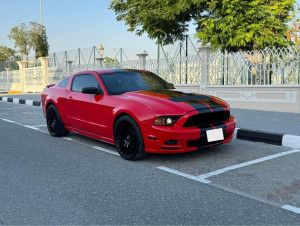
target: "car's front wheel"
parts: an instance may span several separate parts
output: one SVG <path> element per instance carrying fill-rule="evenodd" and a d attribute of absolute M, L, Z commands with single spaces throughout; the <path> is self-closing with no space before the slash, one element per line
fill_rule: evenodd
<path fill-rule="evenodd" d="M 49 132 L 52 136 L 59 137 L 67 135 L 70 132 L 65 129 L 65 128 L 59 113 L 57 109 L 54 105 L 50 105 L 47 109 L 47 113 L 46 117 L 47 127 Z"/>
<path fill-rule="evenodd" d="M 114 127 L 114 139 L 117 151 L 118 151 L 122 158 L 123 158 L 127 160 L 135 160 L 140 159 L 146 157 L 147 153 L 145 151 L 144 143 L 143 139 L 142 134 L 137 124 L 134 119 L 130 116 L 129 115 L 125 115 L 125 116 L 120 117 L 117 121 Z"/>

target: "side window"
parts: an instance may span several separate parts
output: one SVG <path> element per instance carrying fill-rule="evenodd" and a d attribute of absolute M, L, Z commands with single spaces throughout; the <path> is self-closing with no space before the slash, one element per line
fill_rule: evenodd
<path fill-rule="evenodd" d="M 59 83 L 60 84 L 57 86 L 61 87 L 65 87 L 63 88 L 67 87 L 69 79 L 70 78 L 67 78 L 63 80 Z"/>
<path fill-rule="evenodd" d="M 84 75 L 79 75 L 74 77 L 73 80 L 71 90 L 75 92 L 82 92 L 82 89 L 86 87 L 94 87 L 100 89 L 101 89 L 100 85 L 97 79 L 94 75 L 88 74 Z"/>

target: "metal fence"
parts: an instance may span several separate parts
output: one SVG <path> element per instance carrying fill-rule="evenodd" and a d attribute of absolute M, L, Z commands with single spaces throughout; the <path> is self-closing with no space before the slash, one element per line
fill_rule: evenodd
<path fill-rule="evenodd" d="M 202 79 L 207 78 L 207 85 L 215 85 L 226 86 L 230 85 L 235 86 L 266 85 L 270 86 L 275 85 L 300 85 L 300 53 L 298 49 L 290 47 L 288 48 L 273 49 L 268 48 L 260 51 L 256 51 L 229 53 L 202 51 L 203 49 L 196 55 L 189 55 L 185 57 L 178 55 L 172 58 L 165 57 L 161 59 L 149 59 L 146 54 L 139 59 L 128 61 L 117 61 L 108 63 L 103 60 L 86 64 L 75 64 L 69 61 L 67 64 L 54 66 L 50 64 L 47 75 L 49 83 L 55 83 L 67 76 L 73 73 L 85 70 L 90 70 L 102 68 L 121 68 L 144 69 L 151 71 L 159 75 L 166 80 L 175 84 L 198 84 L 203 83 Z M 24 68 L 24 90 L 33 92 L 37 90 L 36 87 L 42 86 L 42 80 L 43 76 L 41 67 Z M 9 71 L 0 72 L 0 91 L 9 89 L 13 83 L 20 82 L 20 71 Z"/>
<path fill-rule="evenodd" d="M 19 70 L 12 71 L 8 70 L 9 71 L 4 71 L 0 72 L 0 91 L 8 91 L 14 89 L 14 85 L 19 85 L 20 83 L 20 74 Z"/>
<path fill-rule="evenodd" d="M 209 84 L 214 85 L 296 85 L 300 84 L 300 52 L 295 48 L 289 47 L 291 48 L 269 48 L 259 51 L 255 51 L 231 53 L 224 53 L 218 52 L 210 54 L 209 59 Z"/>
<path fill-rule="evenodd" d="M 292 47 L 287 48 L 269 48 L 259 51 L 254 51 L 231 53 L 213 52 L 206 55 L 208 64 L 207 66 L 208 76 L 208 81 L 209 85 L 300 85 L 300 51 Z M 173 58 L 153 59 L 145 60 L 144 64 L 137 60 L 99 64 L 97 63 L 82 65 L 72 65 L 61 67 L 53 67 L 50 77 L 57 78 L 50 80 L 54 82 L 69 74 L 84 70 L 103 68 L 122 68 L 145 69 L 158 74 L 166 80 L 175 84 L 201 84 L 202 66 L 201 68 L 203 55 L 200 53 L 186 57 L 177 56 Z"/>

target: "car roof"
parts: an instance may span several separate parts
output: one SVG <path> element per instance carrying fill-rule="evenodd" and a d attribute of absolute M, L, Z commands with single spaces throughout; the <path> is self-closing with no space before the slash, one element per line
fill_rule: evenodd
<path fill-rule="evenodd" d="M 99 74 L 107 74 L 111 73 L 124 72 L 150 72 L 145 70 L 131 69 L 95 69 L 97 70 L 92 70 L 95 72 Z"/>

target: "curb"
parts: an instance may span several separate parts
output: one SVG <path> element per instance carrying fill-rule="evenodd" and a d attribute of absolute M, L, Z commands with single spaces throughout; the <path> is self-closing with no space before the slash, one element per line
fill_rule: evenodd
<path fill-rule="evenodd" d="M 12 102 L 13 103 L 22 104 L 34 106 L 41 106 L 41 102 L 39 101 L 28 100 L 15 98 L 6 97 L 0 96 L 0 101 Z"/>
<path fill-rule="evenodd" d="M 291 135 L 287 134 L 283 134 L 270 132 L 265 131 L 253 130 L 238 128 L 236 128 L 234 134 L 234 138 L 244 140 L 257 142 L 261 142 L 276 145 L 283 146 L 291 148 L 295 148 L 300 149 L 300 136 Z M 41 102 L 39 101 L 28 100 L 15 98 L 4 97 L 0 96 L 0 101 L 12 102 L 13 103 L 29 105 L 36 106 L 41 106 Z"/>
<path fill-rule="evenodd" d="M 252 141 L 257 142 L 261 142 L 276 145 L 292 148 L 300 148 L 300 136 L 291 135 L 287 134 L 283 134 L 271 132 L 257 130 L 253 130 L 236 128 L 234 138 L 244 140 Z"/>

